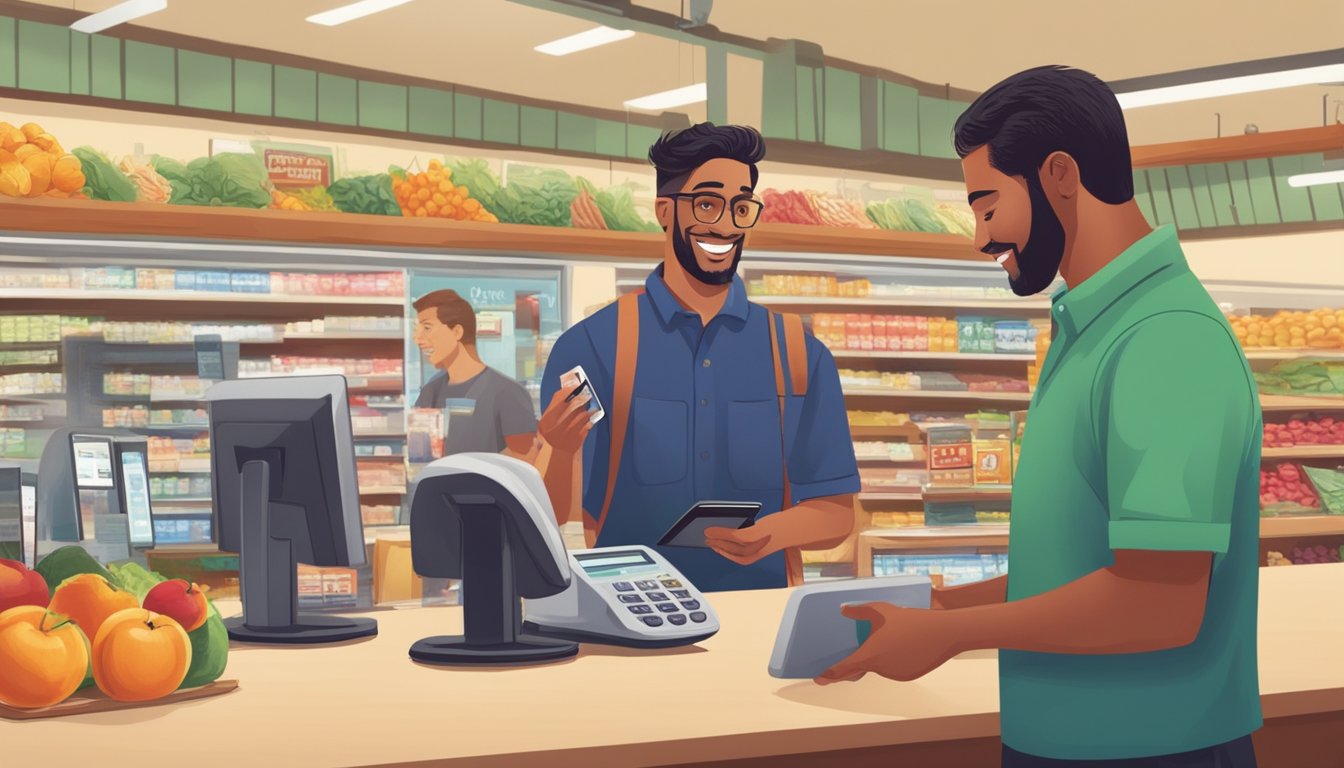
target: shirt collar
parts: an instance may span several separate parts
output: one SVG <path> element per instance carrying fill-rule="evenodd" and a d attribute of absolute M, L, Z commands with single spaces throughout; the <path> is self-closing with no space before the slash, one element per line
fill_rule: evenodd
<path fill-rule="evenodd" d="M 646 293 L 663 324 L 670 324 L 679 317 L 693 317 L 699 320 L 699 315 L 682 306 L 669 289 L 663 277 L 665 265 L 661 264 L 647 277 L 645 285 Z M 734 275 L 726 300 L 718 315 L 731 317 L 743 321 L 747 319 L 749 304 L 744 283 L 739 275 Z"/>
<path fill-rule="evenodd" d="M 1072 290 L 1063 285 L 1051 295 L 1053 317 L 1071 337 L 1083 331 L 1111 306 L 1138 285 L 1157 273 L 1170 268 L 1187 269 L 1188 265 L 1179 246 L 1175 227 L 1163 224 L 1137 241 L 1097 272 Z"/>

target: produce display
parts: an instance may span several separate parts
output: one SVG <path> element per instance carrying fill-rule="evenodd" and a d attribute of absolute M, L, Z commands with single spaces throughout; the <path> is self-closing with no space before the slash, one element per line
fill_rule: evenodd
<path fill-rule="evenodd" d="M 135 202 L 138 195 L 136 187 L 106 156 L 92 147 L 85 146 L 76 148 L 72 152 L 80 161 L 82 170 L 87 180 L 84 192 L 90 199 L 118 202 Z"/>
<path fill-rule="evenodd" d="M 403 216 L 403 211 L 393 191 L 393 180 L 391 174 L 376 174 L 338 180 L 331 184 L 328 191 L 338 209 L 343 212 L 395 216 Z"/>
<path fill-rule="evenodd" d="M 269 207 L 273 209 L 296 211 L 311 211 L 312 209 L 308 204 L 296 196 L 283 192 L 278 189 L 271 190 L 271 202 Z"/>
<path fill-rule="evenodd" d="M 878 228 L 865 213 L 863 206 L 855 201 L 813 190 L 795 191 L 780 191 L 768 188 L 761 193 L 761 199 L 765 206 L 761 216 L 762 223 L 778 223 L 827 226 L 844 228 L 873 229 Z"/>
<path fill-rule="evenodd" d="M 1340 548 L 1317 545 L 1305 547 L 1293 547 L 1291 551 L 1291 564 L 1320 564 L 1341 562 L 1341 555 Z"/>
<path fill-rule="evenodd" d="M 1256 372 L 1254 376 L 1261 394 L 1282 395 L 1300 395 L 1320 397 L 1344 396 L 1344 360 L 1294 359 L 1277 363 L 1268 372 Z"/>
<path fill-rule="evenodd" d="M 1263 515 L 1271 516 L 1282 513 L 1305 512 L 1320 512 L 1320 499 L 1299 467 L 1289 461 L 1278 464 L 1272 471 L 1260 470 L 1261 506 Z"/>
<path fill-rule="evenodd" d="M 454 185 L 452 168 L 445 168 L 439 160 L 430 161 L 428 171 L 413 174 L 399 169 L 394 170 L 392 177 L 392 190 L 401 214 L 408 217 L 439 218 L 461 221 L 498 222 L 496 217 L 483 207 L 480 201 L 472 198 L 469 187 Z"/>
<path fill-rule="evenodd" d="M 0 561 L 0 671 L 0 703 L 19 708 L 41 708 L 58 704 L 81 689 L 95 684 L 107 697 L 120 701 L 145 701 L 160 698 L 182 688 L 197 687 L 218 679 L 227 665 L 228 639 L 221 617 L 196 586 L 180 580 L 169 581 L 128 561 L 105 568 L 78 546 L 66 546 L 45 557 L 33 572 L 15 561 Z"/>
<path fill-rule="evenodd" d="M 148 163 L 137 164 L 131 157 L 125 157 L 117 168 L 132 182 L 137 192 L 137 202 L 168 203 L 171 198 L 172 189 L 171 184 Z"/>
<path fill-rule="evenodd" d="M 1268 448 L 1285 448 L 1312 445 L 1331 445 L 1344 446 L 1344 421 L 1338 421 L 1331 417 L 1302 416 L 1293 418 L 1285 423 L 1266 422 L 1263 426 L 1263 447 Z"/>
<path fill-rule="evenodd" d="M 612 230 L 636 232 L 661 232 L 661 227 L 656 223 L 647 221 L 641 217 L 635 205 L 634 196 L 635 187 L 629 183 L 609 187 L 594 194 L 594 200 L 607 228 Z"/>
<path fill-rule="evenodd" d="M 271 202 L 269 177 L 261 160 L 254 155 L 235 153 L 223 153 L 207 158 L 198 158 L 185 165 L 169 158 L 154 156 L 151 161 L 153 168 L 171 185 L 172 193 L 169 202 L 176 205 L 224 206 L 252 208 L 266 208 Z"/>
<path fill-rule="evenodd" d="M 491 211 L 503 223 L 566 227 L 571 225 L 571 207 L 578 194 L 578 187 L 575 181 L 563 171 L 531 166 L 516 165 L 510 169 L 507 176 L 507 183 L 494 197 Z"/>
<path fill-rule="evenodd" d="M 1344 309 L 1319 308 L 1309 312 L 1299 311 L 1281 311 L 1271 316 L 1241 315 L 1228 315 L 1228 320 L 1236 337 L 1246 349 L 1271 347 L 1301 349 L 1307 348 L 1326 349 L 1344 349 Z"/>
<path fill-rule="evenodd" d="M 314 187 L 294 189 L 289 189 L 285 191 L 288 196 L 307 206 L 309 210 L 321 212 L 340 212 L 329 192 L 327 187 L 318 185 Z"/>
<path fill-rule="evenodd" d="M 596 204 L 592 184 L 583 179 L 578 179 L 579 192 L 571 205 L 571 225 L 576 228 L 603 230 L 608 229 L 604 218 Z"/>
<path fill-rule="evenodd" d="M 881 229 L 935 233 L 947 233 L 970 237 L 974 237 L 975 223 L 973 215 L 968 209 L 947 203 L 935 203 L 930 199 L 912 196 L 871 203 L 866 208 L 866 216 Z"/>
<path fill-rule="evenodd" d="M 1303 470 L 1313 486 L 1319 494 L 1327 513 L 1344 515 L 1344 470 L 1304 466 Z"/>
<path fill-rule="evenodd" d="M 36 123 L 28 123 L 19 128 L 0 120 L 0 196 L 17 197 L 37 197 L 41 196 L 61 198 L 81 197 L 86 181 L 79 158 L 65 152 L 59 142 Z"/>

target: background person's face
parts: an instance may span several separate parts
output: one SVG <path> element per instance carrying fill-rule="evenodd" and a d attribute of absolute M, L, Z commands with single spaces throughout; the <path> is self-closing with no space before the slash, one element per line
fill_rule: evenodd
<path fill-rule="evenodd" d="M 451 358 L 460 345 L 460 326 L 453 328 L 442 323 L 438 318 L 436 309 L 431 307 L 418 312 L 413 334 L 414 342 L 426 356 L 432 366 L 438 368 Z"/>
<path fill-rule="evenodd" d="M 1035 295 L 1047 289 L 1056 278 L 1064 254 L 1065 236 L 1062 224 L 1047 199 L 1039 179 L 1035 177 L 1009 177 L 989 164 L 989 150 L 986 145 L 966 156 L 962 162 L 969 197 L 976 220 L 975 247 L 1002 265 L 1008 274 L 1010 288 L 1019 296 Z"/>
<path fill-rule="evenodd" d="M 660 223 L 667 229 L 677 261 L 683 270 L 696 280 L 709 285 L 722 285 L 732 282 L 741 258 L 747 231 L 736 225 L 731 208 L 731 200 L 740 195 L 752 193 L 750 167 L 746 164 L 728 159 L 714 159 L 701 166 L 688 178 L 681 191 L 686 194 L 713 192 L 723 197 L 729 203 L 718 222 L 706 225 L 697 220 L 693 202 L 690 198 L 659 199 L 658 210 Z"/>

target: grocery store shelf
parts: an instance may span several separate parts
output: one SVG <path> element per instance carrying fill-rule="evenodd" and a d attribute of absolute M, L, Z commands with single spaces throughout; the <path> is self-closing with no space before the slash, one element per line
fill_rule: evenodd
<path fill-rule="evenodd" d="M 1344 536 L 1344 515 L 1329 516 L 1323 515 L 1314 515 L 1310 516 L 1285 516 L 1260 518 L 1260 538 L 1265 539 L 1322 536 Z"/>
<path fill-rule="evenodd" d="M 1262 448 L 1262 459 L 1289 459 L 1344 458 L 1344 445 L 1305 445 L 1282 448 Z"/>
<path fill-rule="evenodd" d="M 1296 411 L 1319 410 L 1344 410 L 1344 397 L 1312 397 L 1269 395 L 1261 395 L 1261 405 L 1263 411 Z"/>
<path fill-rule="evenodd" d="M 175 434 L 187 432 L 192 433 L 197 433 L 208 432 L 209 428 L 207 423 L 202 425 L 158 425 L 136 426 L 123 426 L 118 428 L 133 430 L 131 431 L 155 432 L 169 434 Z"/>
<path fill-rule="evenodd" d="M 153 499 L 154 506 L 157 508 L 165 507 L 170 508 L 176 505 L 208 505 L 212 503 L 212 499 L 208 497 L 158 497 Z"/>
<path fill-rule="evenodd" d="M 1001 524 L 970 524 L 961 526 L 916 527 L 883 529 L 879 528 L 866 530 L 860 535 L 870 539 L 879 539 L 882 543 L 872 543 L 873 548 L 880 551 L 933 549 L 938 548 L 1006 548 L 1008 544 L 1008 526 Z"/>
<path fill-rule="evenodd" d="M 199 291 L 167 291 L 132 289 L 97 290 L 0 288 L 0 299 L 23 299 L 64 300 L 84 302 L 112 301 L 154 301 L 196 303 L 208 303 L 225 302 L 255 304 L 319 304 L 364 305 L 402 307 L 404 303 L 400 297 L 378 297 L 276 294 Z M 6 208 L 6 203 L 0 203 L 0 209 Z"/>
<path fill-rule="evenodd" d="M 1281 348 L 1252 348 L 1243 350 L 1247 360 L 1292 360 L 1306 358 L 1344 360 L 1344 350 L 1336 349 L 1306 348 L 1291 349 Z"/>
<path fill-rule="evenodd" d="M 850 426 L 851 437 L 855 440 L 865 440 L 888 439 L 896 437 L 910 437 L 922 434 L 918 426 L 910 422 L 900 425 L 888 425 Z"/>
<path fill-rule="evenodd" d="M 910 492 L 863 492 L 858 495 L 860 501 L 922 501 L 923 497 L 921 493 L 917 491 Z"/>
<path fill-rule="evenodd" d="M 904 359 L 966 361 L 1015 361 L 1034 362 L 1036 358 L 1035 354 L 983 353 L 929 352 L 907 351 L 871 351 L 831 350 L 833 357 L 839 359 Z"/>
<path fill-rule="evenodd" d="M 212 473 L 209 469 L 185 469 L 163 470 L 150 469 L 149 475 L 190 475 L 197 474 L 208 475 Z"/>
<path fill-rule="evenodd" d="M 365 431 L 354 431 L 353 438 L 358 440 L 373 439 L 403 439 L 407 436 L 405 432 Z M 356 458 L 377 458 L 375 457 L 361 457 L 357 456 Z"/>
<path fill-rule="evenodd" d="M 845 396 L 854 397 L 877 397 L 897 399 L 939 399 L 948 400 L 1029 403 L 1031 399 L 1031 392 L 997 392 L 954 390 L 902 390 L 891 388 L 846 387 L 842 390 Z M 1341 400 L 1341 407 L 1344 407 L 1344 400 Z"/>
<path fill-rule="evenodd" d="M 1337 150 L 1344 146 L 1344 125 L 1329 125 L 1319 127 L 1237 135 L 1215 138 L 1137 146 L 1131 148 L 1132 162 L 1134 168 L 1230 162 L 1256 158 L 1308 154 Z"/>
<path fill-rule="evenodd" d="M 960 502 L 1010 501 L 1012 497 L 1012 491 L 1010 486 L 982 486 L 967 488 L 926 488 L 923 493 L 923 498 L 928 501 L 951 503 Z"/>
<path fill-rule="evenodd" d="M 282 341 L 299 340 L 327 340 L 331 341 L 344 340 L 392 340 L 401 341 L 405 338 L 400 332 L 336 332 L 332 333 L 285 333 Z M 243 344 L 254 343 L 244 341 Z"/>
<path fill-rule="evenodd" d="M 403 462 L 406 458 L 404 454 L 380 455 L 357 455 L 355 457 L 357 462 L 368 461 L 388 461 Z"/>
<path fill-rule="evenodd" d="M 367 525 L 363 525 L 365 544 L 370 546 L 380 539 L 407 540 L 410 534 L 410 525 L 389 524 L 379 525 Z"/>
<path fill-rule="evenodd" d="M 752 295 L 752 301 L 766 306 L 783 307 L 892 308 L 942 308 L 993 309 L 1002 311 L 1049 310 L 1050 302 L 1037 299 L 1010 299 L 902 296 L 897 297 L 875 296 L 858 298 L 844 297 L 807 297 Z"/>
<path fill-rule="evenodd" d="M 360 488 L 360 496 L 404 495 L 408 489 L 405 486 L 401 487 L 389 487 L 372 486 L 365 488 Z"/>

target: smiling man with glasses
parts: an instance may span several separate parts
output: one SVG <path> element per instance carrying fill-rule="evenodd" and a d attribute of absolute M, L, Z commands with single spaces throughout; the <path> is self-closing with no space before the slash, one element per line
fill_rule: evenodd
<path fill-rule="evenodd" d="M 754 193 L 765 144 L 754 128 L 703 124 L 664 136 L 649 151 L 657 173 L 656 217 L 666 233 L 662 263 L 649 275 L 642 294 L 627 296 L 568 330 L 554 345 L 543 379 L 543 402 L 550 402 L 539 428 L 552 453 L 541 464 L 557 518 L 563 523 L 579 503 L 590 546 L 644 545 L 656 548 L 698 587 L 707 591 L 782 587 L 801 579 L 800 550 L 837 547 L 852 531 L 859 478 L 837 369 L 827 349 L 801 327 L 749 301 L 737 269 L 748 233 L 758 222 L 763 206 Z M 760 503 L 756 524 L 742 529 L 708 528 L 704 548 L 657 548 L 660 537 L 694 504 L 710 500 Z M 587 393 L 567 400 L 574 387 L 561 387 L 561 374 L 581 365 L 608 416 L 592 425 L 586 415 Z"/>

